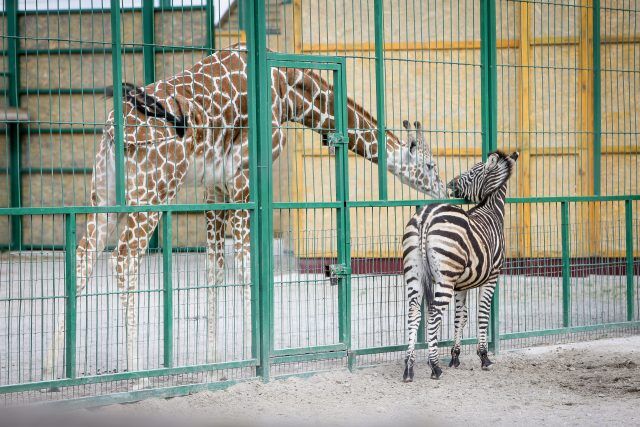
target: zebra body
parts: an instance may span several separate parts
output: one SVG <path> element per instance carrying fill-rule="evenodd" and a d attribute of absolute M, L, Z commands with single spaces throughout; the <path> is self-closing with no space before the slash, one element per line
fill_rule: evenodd
<path fill-rule="evenodd" d="M 428 314 L 427 339 L 429 347 L 428 359 L 432 370 L 432 378 L 439 378 L 442 372 L 438 360 L 437 338 L 445 309 L 455 294 L 456 308 L 454 341 L 450 366 L 458 367 L 462 329 L 467 321 L 466 297 L 469 289 L 479 288 L 478 327 L 478 353 L 484 370 L 492 364 L 487 355 L 487 332 L 491 302 L 504 259 L 504 206 L 508 181 L 518 156 L 517 152 L 509 156 L 499 152 L 491 154 L 485 163 L 478 163 L 468 171 L 451 181 L 448 185 L 453 197 L 461 197 L 478 204 L 467 212 L 457 206 L 446 204 L 428 205 L 418 210 L 406 225 L 403 241 L 403 254 L 404 276 L 409 306 L 408 317 L 409 345 L 404 376 L 405 381 L 412 381 L 417 332 L 421 317 L 421 302 L 426 299 Z"/>

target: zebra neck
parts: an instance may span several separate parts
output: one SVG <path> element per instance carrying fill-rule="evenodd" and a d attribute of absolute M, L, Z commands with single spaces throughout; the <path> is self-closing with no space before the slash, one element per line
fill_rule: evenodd
<path fill-rule="evenodd" d="M 497 190 L 479 204 L 469 211 L 469 216 L 475 219 L 482 219 L 489 220 L 496 224 L 502 226 L 504 224 L 505 202 L 507 185 L 505 183 Z"/>

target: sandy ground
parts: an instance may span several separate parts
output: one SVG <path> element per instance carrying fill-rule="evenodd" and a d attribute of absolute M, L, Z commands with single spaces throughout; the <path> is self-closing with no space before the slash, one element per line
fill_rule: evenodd
<path fill-rule="evenodd" d="M 640 335 L 572 344 L 540 347 L 502 353 L 494 358 L 494 368 L 491 372 L 480 371 L 477 357 L 466 355 L 459 369 L 446 368 L 440 381 L 429 380 L 428 366 L 422 361 L 417 367 L 415 382 L 407 384 L 401 382 L 402 366 L 398 363 L 357 370 L 354 374 L 344 370 L 320 374 L 305 378 L 291 378 L 264 383 L 256 381 L 239 384 L 222 391 L 206 392 L 170 399 L 151 399 L 132 404 L 109 406 L 82 413 L 102 419 L 125 417 L 150 417 L 184 423 L 222 424 L 317 425 L 386 425 L 390 424 L 441 425 L 447 424 L 484 425 L 542 424 L 549 425 L 640 425 Z"/>

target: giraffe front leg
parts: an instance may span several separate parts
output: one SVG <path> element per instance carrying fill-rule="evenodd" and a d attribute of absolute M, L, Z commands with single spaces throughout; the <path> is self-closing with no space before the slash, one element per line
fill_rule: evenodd
<path fill-rule="evenodd" d="M 449 366 L 457 368 L 460 364 L 459 357 L 461 350 L 462 331 L 467 322 L 468 316 L 468 311 L 466 303 L 467 297 L 467 290 L 455 292 L 455 318 L 454 323 L 455 327 L 454 338 L 454 344 L 451 350 L 451 360 Z"/>
<path fill-rule="evenodd" d="M 478 342 L 477 353 L 481 361 L 481 368 L 484 370 L 489 370 L 490 366 L 493 364 L 488 357 L 487 334 L 488 326 L 490 317 L 491 305 L 496 283 L 488 283 L 480 287 L 479 292 L 478 317 Z"/>
<path fill-rule="evenodd" d="M 111 263 L 116 275 L 120 296 L 121 303 L 125 311 L 125 327 L 127 362 L 127 370 L 130 372 L 139 370 L 139 362 L 137 354 L 137 334 L 136 301 L 138 286 L 138 277 L 139 259 L 146 251 L 151 234 L 157 225 L 161 214 L 157 212 L 137 212 L 128 214 L 126 226 L 111 257 Z"/>
<path fill-rule="evenodd" d="M 432 370 L 431 379 L 439 379 L 442 373 L 442 369 L 439 365 L 438 348 L 438 336 L 444 312 L 453 295 L 454 284 L 437 282 L 434 288 L 434 300 L 429 307 L 429 316 L 427 332 L 427 339 L 429 348 L 428 353 L 429 364 Z"/>
<path fill-rule="evenodd" d="M 206 357 L 207 363 L 215 363 L 217 359 L 217 318 L 218 314 L 217 305 L 217 296 L 219 288 L 224 282 L 224 271 L 225 261 L 224 257 L 225 235 L 225 226 L 227 219 L 228 211 L 207 211 L 205 214 L 207 222 L 207 246 L 208 264 L 207 277 L 208 281 L 207 286 L 207 353 Z M 207 200 L 207 203 L 215 203 L 217 199 Z"/>

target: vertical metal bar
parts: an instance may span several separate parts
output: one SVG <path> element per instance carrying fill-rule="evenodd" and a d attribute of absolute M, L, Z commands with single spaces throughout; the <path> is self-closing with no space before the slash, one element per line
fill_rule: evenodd
<path fill-rule="evenodd" d="M 76 366 L 76 297 L 77 284 L 76 279 L 76 213 L 65 214 L 65 320 L 65 374 L 67 378 L 75 378 L 76 374 L 75 370 Z"/>
<path fill-rule="evenodd" d="M 206 30 L 207 32 L 206 47 L 212 50 L 216 49 L 215 48 L 215 11 L 213 1 L 215 0 L 206 0 Z M 240 12 L 242 12 L 241 7 L 243 7 L 239 3 Z M 242 13 L 238 14 L 242 17 Z"/>
<path fill-rule="evenodd" d="M 388 196 L 387 191 L 387 167 L 386 144 L 385 93 L 385 73 L 384 50 L 384 12 L 382 0 L 374 0 L 375 29 L 375 63 L 376 85 L 376 109 L 378 129 L 377 128 L 378 156 L 378 174 L 379 200 L 386 200 Z"/>
<path fill-rule="evenodd" d="M 145 84 L 150 84 L 156 81 L 155 70 L 155 55 L 156 51 L 155 46 L 155 25 L 154 4 L 154 0 L 143 0 L 142 18 L 143 22 L 143 51 L 144 73 L 144 78 Z M 159 248 L 158 227 L 153 233 L 149 242 L 149 252 L 153 252 Z"/>
<path fill-rule="evenodd" d="M 163 251 L 163 321 L 164 330 L 163 333 L 164 367 L 173 367 L 173 310 L 172 263 L 172 211 L 167 211 L 164 215 L 162 221 Z"/>
<path fill-rule="evenodd" d="M 569 207 L 568 202 L 561 202 L 561 231 L 562 253 L 562 273 L 563 305 L 563 327 L 571 327 L 571 288 L 570 265 L 570 242 L 569 227 L 570 223 L 569 214 Z"/>
<path fill-rule="evenodd" d="M 112 59 L 113 82 L 114 96 L 114 140 L 116 160 L 115 169 L 116 205 L 125 205 L 125 200 L 124 193 L 125 189 L 124 162 L 124 140 L 122 89 L 122 78 L 121 25 L 120 0 L 111 0 L 111 37 Z"/>
<path fill-rule="evenodd" d="M 8 101 L 11 107 L 19 107 L 20 103 L 19 91 L 20 89 L 19 68 L 18 47 L 18 38 L 19 34 L 17 12 L 17 0 L 6 0 L 7 26 L 7 37 L 9 85 Z M 10 207 L 21 207 L 21 157 L 19 123 L 8 123 L 9 150 L 10 154 L 9 167 L 10 191 Z M 20 250 L 22 246 L 22 216 L 16 215 L 11 217 L 11 246 L 12 250 Z"/>
<path fill-rule="evenodd" d="M 600 26 L 600 0 L 593 0 L 593 163 L 594 195 L 601 195 L 601 56 L 600 51 L 601 47 Z"/>
<path fill-rule="evenodd" d="M 634 275 L 634 265 L 633 242 L 633 204 L 632 200 L 625 200 L 625 214 L 626 258 L 626 289 L 627 311 L 627 321 L 633 321 L 635 316 L 635 298 Z"/>
<path fill-rule="evenodd" d="M 483 137 L 482 148 L 482 157 L 485 161 L 489 153 L 497 149 L 497 104 L 496 35 L 496 7 L 495 0 L 481 0 L 481 52 L 482 70 L 481 74 L 482 100 L 482 133 Z M 496 286 L 491 305 L 490 322 L 491 337 L 490 348 L 496 355 L 499 351 L 499 306 L 500 302 L 499 283 Z"/>
<path fill-rule="evenodd" d="M 258 229 L 257 246 L 260 259 L 258 264 L 258 256 L 253 256 L 255 271 L 258 276 L 259 302 L 259 331 L 254 329 L 254 334 L 259 333 L 259 365 L 256 373 L 266 382 L 270 377 L 270 357 L 272 346 L 272 298 L 271 293 L 273 285 L 272 267 L 273 261 L 273 226 L 272 183 L 271 120 L 271 100 L 270 96 L 271 76 L 266 59 L 266 29 L 264 0 L 246 2 L 246 18 L 248 58 L 248 73 L 250 146 L 254 147 L 257 158 L 257 162 L 251 187 L 257 187 L 257 192 L 253 194 L 258 205 L 257 214 Z"/>
<path fill-rule="evenodd" d="M 348 154 L 347 147 L 343 144 L 339 144 L 336 150 L 336 194 L 337 200 L 343 203 L 337 214 L 337 221 L 338 263 L 350 267 L 350 216 L 349 209 L 346 205 L 348 198 Z M 343 60 L 338 71 L 334 73 L 334 115 L 336 119 L 336 132 L 345 137 L 347 136 L 346 73 L 346 65 Z M 339 331 L 340 341 L 350 348 L 351 339 L 350 274 L 340 277 L 339 298 Z"/>

